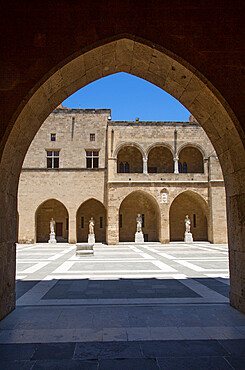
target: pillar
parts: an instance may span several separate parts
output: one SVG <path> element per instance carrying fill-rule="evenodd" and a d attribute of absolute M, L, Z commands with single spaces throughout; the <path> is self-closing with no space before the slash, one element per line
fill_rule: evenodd
<path fill-rule="evenodd" d="M 178 159 L 180 158 L 176 157 L 174 159 L 174 173 L 178 174 L 179 172 L 178 163 Z"/>
<path fill-rule="evenodd" d="M 107 225 L 106 236 L 107 244 L 110 245 L 114 245 L 119 243 L 119 211 L 118 207 L 114 206 L 109 206 L 108 204 L 107 217 Z"/>
<path fill-rule="evenodd" d="M 77 241 L 76 224 L 76 213 L 74 212 L 68 212 L 69 214 L 69 223 L 68 238 L 68 242 L 71 244 L 75 244 Z"/>
<path fill-rule="evenodd" d="M 147 158 L 143 158 L 143 173 L 146 174 L 148 173 L 147 162 L 148 162 L 148 158 L 146 157 Z"/>
<path fill-rule="evenodd" d="M 160 206 L 161 219 L 160 222 L 160 241 L 162 244 L 169 243 L 170 241 L 170 236 L 169 213 L 169 203 L 161 203 Z"/>

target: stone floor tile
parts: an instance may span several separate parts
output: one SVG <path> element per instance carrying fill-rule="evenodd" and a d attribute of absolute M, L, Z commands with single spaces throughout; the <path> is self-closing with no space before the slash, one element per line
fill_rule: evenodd
<path fill-rule="evenodd" d="M 74 355 L 74 359 L 92 360 L 101 359 L 109 359 L 130 358 L 142 358 L 142 354 L 141 352 L 139 343 L 135 342 L 102 342 L 100 343 L 96 342 L 91 343 L 77 343 L 75 349 Z"/>
<path fill-rule="evenodd" d="M 159 367 L 155 359 L 134 359 L 130 358 L 132 359 L 109 360 L 103 360 L 99 361 L 99 370 L 116 370 L 114 369 L 121 370 L 151 370 L 159 370 Z"/>
<path fill-rule="evenodd" d="M 230 357 L 225 357 L 226 361 L 231 365 L 233 369 L 240 370 L 244 370 L 245 368 L 245 356 L 232 356 Z"/>
<path fill-rule="evenodd" d="M 221 356 L 229 354 L 220 344 L 218 341 L 212 340 L 171 340 L 167 341 L 163 341 L 141 342 L 140 344 L 144 357 L 151 358 L 171 356 L 187 357 L 190 356 Z"/>
<path fill-rule="evenodd" d="M 219 342 L 222 346 L 231 356 L 245 356 L 245 339 L 239 339 L 237 340 L 219 340 Z"/>
<path fill-rule="evenodd" d="M 56 359 L 60 360 L 65 359 L 72 359 L 75 348 L 75 343 L 41 343 L 37 344 L 36 349 L 31 359 L 32 360 L 43 360 Z"/>
<path fill-rule="evenodd" d="M 36 349 L 36 345 L 32 343 L 30 344 L 18 344 L 13 343 L 9 344 L 0 344 L 0 360 L 3 361 L 9 361 L 13 359 L 16 360 L 30 360 L 33 355 Z"/>
<path fill-rule="evenodd" d="M 217 356 L 210 357 L 206 357 L 202 356 L 198 357 L 181 357 L 175 356 L 177 357 L 168 357 L 156 359 L 160 369 L 165 370 L 218 370 L 233 369 L 226 360 L 222 357 L 215 357 Z"/>
<path fill-rule="evenodd" d="M 39 361 L 41 360 L 37 361 L 36 361 L 31 370 L 79 370 L 97 370 L 98 368 L 98 361 L 89 361 L 69 360 L 45 360 Z"/>
<path fill-rule="evenodd" d="M 2 361 L 0 358 L 0 370 L 28 370 L 32 369 L 35 362 L 31 361 L 20 360 L 10 361 Z"/>

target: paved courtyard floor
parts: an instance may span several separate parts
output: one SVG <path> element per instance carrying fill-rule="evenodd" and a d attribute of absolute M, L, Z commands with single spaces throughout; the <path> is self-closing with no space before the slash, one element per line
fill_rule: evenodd
<path fill-rule="evenodd" d="M 157 369 L 245 369 L 245 316 L 234 309 L 229 304 L 228 245 L 216 245 L 202 242 L 189 245 L 182 243 L 172 243 L 164 245 L 157 243 L 145 243 L 141 245 L 125 243 L 115 246 L 96 244 L 94 248 L 94 256 L 75 257 L 75 245 L 64 244 L 48 245 L 50 244 L 17 245 L 17 281 L 16 285 L 17 309 L 0 322 L 0 369 Z"/>

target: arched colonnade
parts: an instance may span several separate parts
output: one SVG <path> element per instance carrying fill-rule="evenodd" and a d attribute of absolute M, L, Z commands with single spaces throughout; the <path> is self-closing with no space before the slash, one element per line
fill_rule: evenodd
<path fill-rule="evenodd" d="M 116 239 L 114 239 L 114 244 L 118 242 L 134 242 L 134 238 L 136 230 L 136 217 L 139 212 L 143 219 L 143 229 L 144 237 L 146 242 L 173 241 L 183 241 L 184 235 L 184 222 L 185 214 L 188 213 L 192 222 L 192 228 L 194 240 L 200 240 L 205 241 L 209 239 L 208 233 L 209 213 L 209 208 L 207 203 L 198 193 L 190 191 L 185 191 L 181 192 L 172 199 L 169 196 L 169 191 L 164 187 L 160 192 L 160 197 L 157 199 L 155 195 L 145 191 L 139 190 L 129 192 L 121 198 L 117 205 L 117 216 L 114 221 L 118 228 L 118 234 Z M 34 240 L 38 243 L 45 243 L 49 241 L 50 227 L 50 221 L 53 217 L 55 221 L 56 242 L 71 242 L 69 236 L 69 218 L 75 214 L 77 219 L 73 221 L 76 226 L 76 242 L 87 242 L 88 238 L 88 232 L 89 220 L 93 217 L 95 225 L 95 236 L 96 242 L 107 243 L 107 207 L 96 199 L 90 198 L 83 202 L 78 208 L 76 212 L 69 213 L 69 208 L 65 204 L 58 200 L 54 199 L 49 199 L 41 203 L 36 210 L 35 215 L 35 235 Z M 161 216 L 167 212 L 168 214 L 167 219 Z M 166 235 L 167 228 L 169 231 Z"/>
<path fill-rule="evenodd" d="M 175 151 L 173 147 L 167 143 L 157 143 L 146 148 L 144 148 L 137 143 L 131 143 L 123 143 L 114 151 L 114 158 L 117 162 L 117 173 L 142 173 L 146 174 L 151 173 L 204 173 L 204 164 L 207 160 L 204 149 L 201 147 L 194 146 L 193 144 L 189 143 L 183 145 Z"/>

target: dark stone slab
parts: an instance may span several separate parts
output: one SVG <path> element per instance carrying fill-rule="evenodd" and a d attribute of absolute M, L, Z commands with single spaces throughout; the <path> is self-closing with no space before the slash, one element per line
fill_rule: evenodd
<path fill-rule="evenodd" d="M 97 370 L 98 368 L 98 362 L 96 361 L 89 361 L 69 360 L 42 360 L 44 361 L 38 360 L 40 361 L 36 361 L 34 365 L 31 369 L 32 370 L 37 370 L 41 369 L 46 370 Z"/>
<path fill-rule="evenodd" d="M 233 356 L 231 357 L 225 357 L 226 361 L 231 365 L 233 369 L 240 370 L 244 370 L 245 368 L 245 356 Z"/>
<path fill-rule="evenodd" d="M 229 298 L 230 286 L 225 283 L 223 283 L 213 278 L 196 278 L 193 280 L 195 280 L 203 285 L 204 285 L 209 288 L 226 297 Z"/>
<path fill-rule="evenodd" d="M 101 280 L 95 281 L 96 280 L 90 281 L 89 279 L 77 281 L 74 289 L 75 280 L 58 280 L 56 284 L 43 296 L 42 300 L 55 299 L 87 299 L 91 298 L 106 299 L 135 298 L 198 298 L 201 296 L 187 287 L 179 281 L 172 279 L 143 279 L 122 279 L 110 281 L 111 280 L 105 281 Z"/>
<path fill-rule="evenodd" d="M 74 359 L 118 359 L 127 358 L 125 359 L 132 358 L 142 358 L 142 355 L 139 344 L 138 342 L 95 342 L 91 343 L 77 343 L 75 348 Z"/>
<path fill-rule="evenodd" d="M 71 359 L 73 356 L 74 351 L 75 347 L 75 343 L 42 343 L 37 345 L 36 349 L 31 359 L 34 360 L 39 360 L 56 359 L 60 360 L 65 359 Z"/>
<path fill-rule="evenodd" d="M 216 340 L 171 340 L 169 341 L 154 341 L 140 342 L 140 346 L 145 357 L 150 358 L 173 356 L 185 357 L 192 356 L 221 356 L 229 354 Z"/>
<path fill-rule="evenodd" d="M 39 281 L 25 281 L 17 280 L 16 283 L 16 299 L 18 299 L 28 291 L 34 287 L 38 282 Z"/>
<path fill-rule="evenodd" d="M 236 340 L 219 340 L 219 342 L 231 356 L 245 356 L 245 339 L 240 339 Z"/>
<path fill-rule="evenodd" d="M 104 360 L 99 361 L 99 370 L 151 370 L 159 370 L 159 367 L 155 359 L 138 359 L 130 358 L 132 359 Z"/>
<path fill-rule="evenodd" d="M 204 357 L 203 355 L 199 357 L 172 357 L 160 358 L 156 360 L 160 368 L 166 370 L 184 370 L 188 369 L 193 370 L 218 370 L 233 369 L 224 358 L 220 356 L 219 357 L 213 356 Z"/>
<path fill-rule="evenodd" d="M 34 364 L 32 361 L 24 361 L 26 360 L 20 361 L 1 361 L 0 359 L 0 370 L 30 370 Z"/>
<path fill-rule="evenodd" d="M 35 350 L 36 350 L 36 345 L 34 344 L 0 344 L 0 359 L 1 361 L 20 360 L 27 360 L 31 359 Z"/>

